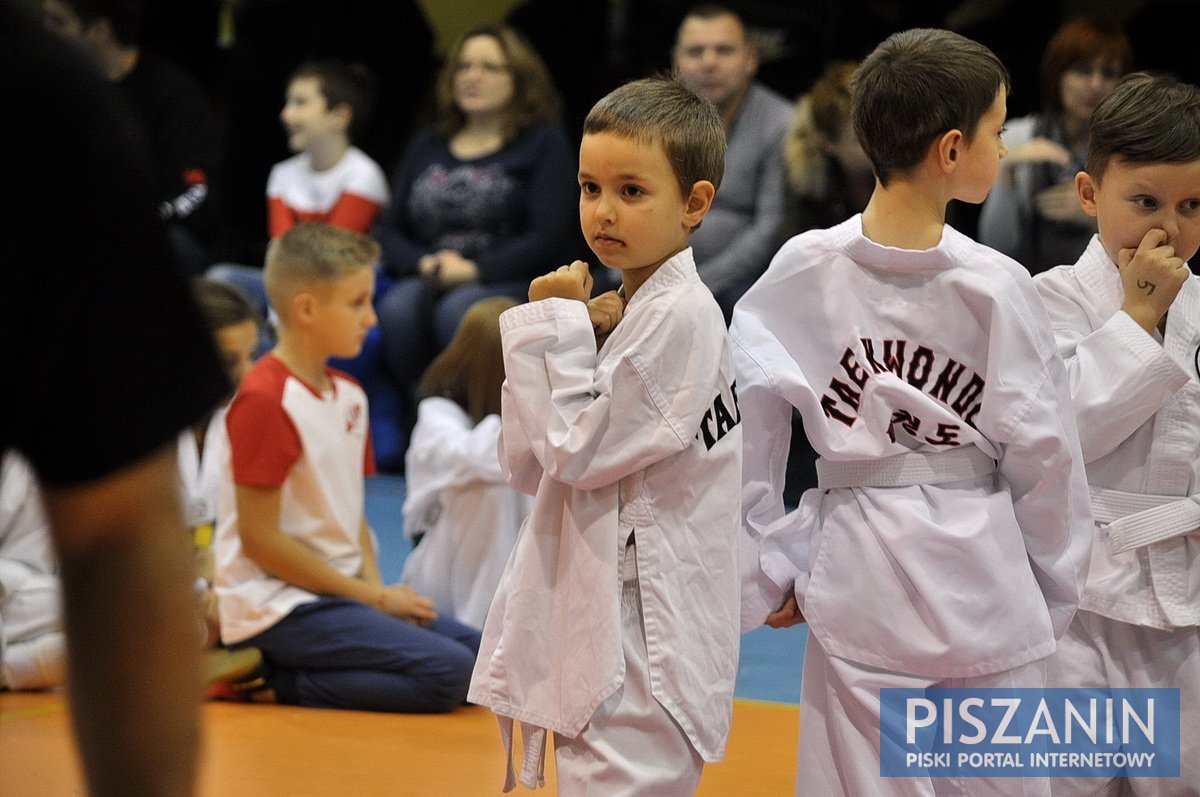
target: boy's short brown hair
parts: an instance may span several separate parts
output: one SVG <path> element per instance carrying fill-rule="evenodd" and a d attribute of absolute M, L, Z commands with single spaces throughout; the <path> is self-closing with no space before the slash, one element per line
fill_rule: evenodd
<path fill-rule="evenodd" d="M 366 132 L 374 106 L 376 91 L 376 78 L 370 68 L 361 63 L 349 63 L 334 59 L 324 59 L 303 63 L 290 75 L 289 84 L 298 79 L 312 79 L 317 81 L 329 111 L 341 105 L 347 106 L 350 110 L 349 137 L 354 138 Z"/>
<path fill-rule="evenodd" d="M 1007 93 L 1011 82 L 1006 68 L 989 48 L 955 33 L 937 29 L 912 29 L 891 35 L 863 61 L 856 76 L 852 93 L 852 120 L 856 136 L 871 162 L 877 178 L 885 187 L 892 177 L 922 163 L 931 144 L 945 133 L 957 129 L 970 141 L 982 116 L 992 107 L 1001 88 Z"/>
<path fill-rule="evenodd" d="M 707 180 L 717 189 L 723 176 L 726 144 L 723 124 L 714 106 L 692 92 L 674 77 L 657 76 L 629 82 L 612 91 L 595 104 L 584 121 L 583 135 L 608 132 L 646 143 L 661 144 L 675 174 L 683 196 L 689 196 L 696 181 Z"/>
<path fill-rule="evenodd" d="M 316 222 L 306 222 L 297 225 L 271 241 L 268 247 L 264 272 L 264 283 L 272 304 L 281 315 L 289 299 L 298 292 L 324 282 L 331 281 L 363 268 L 373 267 L 380 255 L 380 247 L 375 241 L 362 234 Z"/>
<path fill-rule="evenodd" d="M 1200 89 L 1168 75 L 1139 72 L 1128 75 L 1094 110 L 1091 119 L 1089 151 L 1084 170 L 1099 184 L 1111 160 L 1116 157 L 1133 164 L 1170 163 L 1185 163 L 1200 159 Z"/>

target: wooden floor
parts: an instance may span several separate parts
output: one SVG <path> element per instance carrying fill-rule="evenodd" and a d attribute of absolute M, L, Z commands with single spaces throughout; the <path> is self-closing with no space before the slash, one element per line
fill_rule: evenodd
<path fill-rule="evenodd" d="M 486 710 L 471 706 L 447 716 L 398 715 L 210 702 L 204 708 L 205 737 L 199 794 L 205 797 L 365 797 L 400 795 L 407 797 L 469 797 L 500 794 L 503 777 L 503 760 L 495 718 Z M 0 794 L 4 797 L 54 797 L 83 794 L 78 767 L 70 740 L 65 697 L 54 693 L 30 694 L 0 692 Z M 707 797 L 772 797 L 792 794 L 799 719 L 796 706 L 738 700 L 735 704 L 733 729 L 724 762 L 706 767 L 698 794 Z M 547 786 L 554 785 L 553 760 L 547 757 Z"/>

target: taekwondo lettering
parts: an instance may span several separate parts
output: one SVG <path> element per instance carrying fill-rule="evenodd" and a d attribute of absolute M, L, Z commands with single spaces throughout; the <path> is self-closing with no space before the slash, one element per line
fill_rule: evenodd
<path fill-rule="evenodd" d="M 711 408 L 707 410 L 702 420 L 700 429 L 696 436 L 697 439 L 703 439 L 706 449 L 710 450 L 721 439 L 742 420 L 738 403 L 736 387 L 736 381 L 730 385 L 732 412 L 728 408 L 721 394 L 716 394 Z"/>
<path fill-rule="evenodd" d="M 886 372 L 898 377 L 950 409 L 973 428 L 975 417 L 981 408 L 985 380 L 972 371 L 968 377 L 965 365 L 926 346 L 918 344 L 909 351 L 909 341 L 903 340 L 860 338 L 861 352 L 847 346 L 838 362 L 845 379 L 834 377 L 821 398 L 821 405 L 825 415 L 851 428 L 857 420 L 863 390 L 872 377 Z M 938 446 L 956 446 L 961 444 L 958 437 L 961 426 L 955 423 L 939 422 L 934 428 L 922 427 L 922 420 L 906 408 L 894 411 L 888 430 L 889 438 L 895 443 L 897 426 L 911 437 Z"/>

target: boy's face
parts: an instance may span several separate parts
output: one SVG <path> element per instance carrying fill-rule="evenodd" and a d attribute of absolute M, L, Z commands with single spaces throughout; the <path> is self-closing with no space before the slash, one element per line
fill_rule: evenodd
<path fill-rule="evenodd" d="M 656 267 L 687 246 L 691 227 L 698 223 L 707 211 L 708 203 L 698 210 L 690 207 L 690 198 L 682 195 L 675 173 L 661 144 L 649 143 L 608 132 L 585 134 L 581 142 L 579 175 L 581 228 L 591 249 L 606 267 L 627 270 Z"/>
<path fill-rule="evenodd" d="M 374 270 L 368 265 L 312 288 L 314 303 L 312 321 L 312 330 L 323 349 L 332 357 L 351 358 L 359 354 L 368 331 L 378 323 L 372 304 L 375 281 Z"/>
<path fill-rule="evenodd" d="M 1166 233 L 1166 244 L 1174 248 L 1176 256 L 1188 261 L 1195 255 L 1200 245 L 1200 159 L 1184 163 L 1131 163 L 1115 156 L 1109 162 L 1099 183 L 1084 171 L 1076 176 L 1076 186 L 1081 206 L 1088 215 L 1096 217 L 1101 241 L 1112 262 L 1118 263 L 1121 249 L 1136 249 L 1148 231 L 1157 227 Z"/>
<path fill-rule="evenodd" d="M 288 86 L 284 105 L 279 116 L 287 135 L 289 148 L 294 152 L 309 151 L 314 145 L 335 135 L 344 135 L 347 128 L 347 114 L 344 108 L 329 109 L 319 81 L 315 78 L 302 77 L 292 81 Z"/>
<path fill-rule="evenodd" d="M 979 120 L 970 139 L 964 139 L 958 153 L 960 176 L 959 189 L 954 198 L 973 204 L 983 203 L 998 174 L 1000 160 L 1007 156 L 1007 149 L 1001 137 L 1007 113 L 1005 92 L 1002 87 L 998 92 L 992 105 Z"/>
<path fill-rule="evenodd" d="M 258 326 L 254 320 L 250 319 L 217 329 L 214 342 L 231 384 L 235 391 L 253 363 L 258 343 Z"/>
<path fill-rule="evenodd" d="M 482 35 L 469 38 L 464 44 L 455 68 L 453 84 L 456 104 L 466 116 L 501 113 L 512 102 L 515 88 L 513 76 L 504 53 L 498 41 L 490 35 Z"/>

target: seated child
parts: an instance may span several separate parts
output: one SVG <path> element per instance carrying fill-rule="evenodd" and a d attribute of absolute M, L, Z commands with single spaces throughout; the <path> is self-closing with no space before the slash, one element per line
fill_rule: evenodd
<path fill-rule="evenodd" d="M 406 586 L 382 584 L 373 537 L 364 513 L 364 476 L 374 472 L 365 393 L 351 378 L 327 366 L 330 357 L 354 357 L 376 320 L 371 302 L 378 246 L 364 235 L 316 223 L 301 223 L 273 241 L 268 250 L 265 272 L 266 287 L 279 316 L 279 343 L 250 368 L 226 415 L 231 464 L 223 469 L 218 505 L 216 584 L 222 639 L 229 646 L 260 648 L 270 668 L 264 687 L 250 697 L 304 706 L 404 712 L 445 712 L 463 704 L 479 641 L 479 632 L 436 613 L 433 603 Z"/>
<path fill-rule="evenodd" d="M 585 121 L 580 153 L 580 226 L 603 265 L 621 272 L 621 293 L 589 307 L 592 283 L 587 264 L 578 260 L 532 282 L 527 303 L 500 316 L 506 378 L 502 394 L 501 462 L 512 486 L 536 496 L 534 507 L 518 538 L 484 628 L 484 639 L 469 698 L 497 713 L 510 755 L 508 787 L 512 786 L 511 744 L 514 720 L 524 723 L 526 755 L 520 781 L 533 787 L 540 779 L 547 730 L 553 731 L 559 794 L 693 795 L 706 761 L 720 761 L 728 734 L 738 653 L 737 536 L 741 436 L 727 333 L 720 308 L 696 270 L 688 240 L 706 215 L 724 171 L 724 129 L 715 108 L 673 80 L 654 78 L 627 83 L 596 103 Z"/>
<path fill-rule="evenodd" d="M 891 687 L 1043 687 L 1045 660 L 1067 629 L 1080 595 L 1090 552 L 1088 499 L 1066 375 L 1031 277 L 1018 263 L 973 241 L 944 223 L 948 201 L 982 202 L 999 171 L 1008 86 L 1007 70 L 989 49 L 949 31 L 919 29 L 893 34 L 860 67 L 851 96 L 854 131 L 873 164 L 877 184 L 864 212 L 832 228 L 807 232 L 788 241 L 735 309 L 731 330 L 744 431 L 743 629 L 810 623 L 804 662 L 796 794 L 830 796 L 930 795 L 957 785 L 929 777 L 881 778 L 880 689 Z M 818 487 L 804 492 L 798 509 L 786 514 L 782 495 L 793 407 L 798 409 L 818 459 Z M 970 780 L 971 794 L 1048 795 L 1047 778 L 979 777 Z"/>
<path fill-rule="evenodd" d="M 214 578 L 213 537 L 216 524 L 216 507 L 221 468 L 225 461 L 225 413 L 228 405 L 222 405 L 203 418 L 192 428 L 180 433 L 177 445 L 177 461 L 183 508 L 193 542 L 197 590 L 200 598 L 204 643 L 211 647 L 220 641 L 216 594 L 212 587 Z M 215 347 L 235 391 L 251 365 L 258 342 L 257 318 L 253 308 L 237 288 L 215 280 L 197 277 L 191 283 L 193 296 L 213 338 Z M 251 674 L 261 662 L 261 653 L 253 648 L 231 651 L 218 647 L 209 651 L 206 662 L 207 678 L 210 682 L 231 683 Z M 215 687 L 219 695 L 224 687 Z"/>
<path fill-rule="evenodd" d="M 62 686 L 66 677 L 66 653 L 62 622 L 58 568 L 49 527 L 33 470 L 20 455 L 10 449 L 0 459 L 0 689 L 19 690 L 47 689 Z"/>
<path fill-rule="evenodd" d="M 509 487 L 496 455 L 500 432 L 501 386 L 505 377 L 498 318 L 500 314 L 518 303 L 507 297 L 495 297 L 477 302 L 469 308 L 449 346 L 431 363 L 418 387 L 418 416 L 406 457 L 406 495 L 403 509 L 405 531 L 416 545 L 406 559 L 401 580 L 431 598 L 440 610 L 471 626 L 481 628 L 521 525 L 533 505 L 530 497 Z"/>

